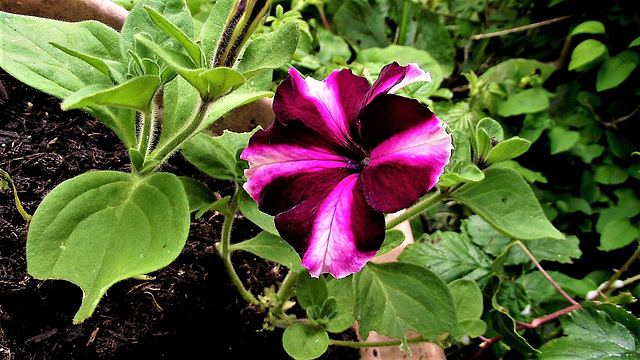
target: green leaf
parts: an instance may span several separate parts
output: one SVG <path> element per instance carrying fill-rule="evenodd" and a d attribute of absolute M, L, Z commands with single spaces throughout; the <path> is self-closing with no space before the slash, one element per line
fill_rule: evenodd
<path fill-rule="evenodd" d="M 164 48 L 168 51 L 181 51 L 183 48 L 179 41 L 156 25 L 145 8 L 151 8 L 155 10 L 169 22 L 178 28 L 189 38 L 193 38 L 194 31 L 192 18 L 184 0 L 143 0 L 138 1 L 127 17 L 121 31 L 121 53 L 126 57 L 129 51 L 134 53 L 141 58 L 155 59 L 154 54 L 146 47 L 137 45 L 136 35 L 144 34 L 146 38 Z"/>
<path fill-rule="evenodd" d="M 133 78 L 119 85 L 107 88 L 101 85 L 88 86 L 69 96 L 64 100 L 61 106 L 63 110 L 75 109 L 98 105 L 107 105 L 130 108 L 146 113 L 150 112 L 151 106 L 151 102 L 160 84 L 160 78 L 156 76 L 143 76 Z"/>
<path fill-rule="evenodd" d="M 452 295 L 457 316 L 459 329 L 462 334 L 466 334 L 472 337 L 476 337 L 483 334 L 486 330 L 486 324 L 480 318 L 483 312 L 483 300 L 482 293 L 478 285 L 475 281 L 467 279 L 458 279 L 448 284 L 448 287 Z"/>
<path fill-rule="evenodd" d="M 498 297 L 500 290 L 504 285 L 503 281 L 501 279 L 497 288 L 492 297 L 492 303 L 493 309 L 488 313 L 491 320 L 492 326 L 497 332 L 503 336 L 502 340 L 511 347 L 516 350 L 525 354 L 533 354 L 539 352 L 529 344 L 516 330 L 516 323 L 512 316 L 507 312 L 505 307 L 498 302 Z M 495 275 L 494 278 L 498 278 Z"/>
<path fill-rule="evenodd" d="M 572 36 L 579 34 L 605 34 L 605 26 L 599 21 L 592 20 L 590 21 L 586 21 L 580 24 L 573 29 L 569 35 Z"/>
<path fill-rule="evenodd" d="M 189 204 L 189 210 L 191 213 L 196 212 L 195 218 L 199 218 L 206 212 L 211 210 L 223 213 L 227 213 L 227 206 L 230 199 L 229 195 L 221 199 L 217 199 L 209 187 L 199 181 L 189 177 L 179 177 L 185 190 Z"/>
<path fill-rule="evenodd" d="M 197 67 L 202 67 L 203 55 L 200 48 L 192 39 L 192 35 L 190 36 L 186 34 L 177 26 L 167 19 L 160 13 L 154 9 L 148 6 L 144 6 L 145 9 L 153 22 L 168 35 L 178 41 L 187 52 Z"/>
<path fill-rule="evenodd" d="M 410 63 L 416 63 L 425 71 L 430 72 L 432 81 L 420 84 L 416 83 L 415 86 L 427 86 L 432 90 L 437 89 L 443 81 L 444 77 L 441 67 L 438 63 L 428 52 L 411 47 L 395 45 L 390 45 L 383 48 L 369 48 L 361 51 L 357 54 L 356 61 L 362 63 L 375 63 L 376 67 L 373 71 L 374 75 L 378 75 L 381 68 L 385 65 L 395 61 L 404 66 Z"/>
<path fill-rule="evenodd" d="M 74 317 L 74 323 L 81 322 L 92 314 L 100 299 L 111 285 L 121 280 L 154 271 L 167 265 L 179 255 L 187 238 L 190 222 L 188 202 L 183 187 L 176 176 L 166 173 L 158 173 L 144 177 L 113 171 L 98 171 L 87 173 L 63 182 L 47 195 L 34 214 L 27 237 L 27 260 L 29 273 L 37 279 L 55 278 L 71 281 L 83 289 L 84 295 L 81 307 Z"/>
<path fill-rule="evenodd" d="M 570 150 L 573 146 L 577 144 L 580 138 L 580 132 L 568 130 L 563 127 L 559 126 L 555 126 L 549 130 L 548 135 L 550 142 L 550 148 L 551 146 L 550 154 L 554 155 L 563 152 Z"/>
<path fill-rule="evenodd" d="M 252 133 L 236 133 L 225 130 L 222 135 L 216 137 L 202 133 L 196 135 L 186 142 L 182 150 L 182 155 L 199 169 L 208 175 L 216 179 L 241 181 L 244 177 L 245 162 L 239 158 L 242 151 L 246 148 Z"/>
<path fill-rule="evenodd" d="M 329 332 L 336 333 L 340 333 L 350 328 L 353 324 L 355 320 L 352 314 L 348 312 L 342 311 L 337 311 L 329 320 L 324 327 Z"/>
<path fill-rule="evenodd" d="M 78 52 L 63 45 L 53 42 L 50 44 L 68 54 L 84 61 L 106 75 L 115 83 L 121 83 L 125 81 L 124 75 L 126 74 L 126 68 L 123 63 L 111 60 L 105 60 L 91 55 Z"/>
<path fill-rule="evenodd" d="M 381 47 L 390 44 L 390 41 L 385 34 L 385 19 L 378 3 L 370 3 L 364 0 L 348 0 L 343 2 L 334 15 L 334 22 L 339 33 L 351 39 L 359 48 Z"/>
<path fill-rule="evenodd" d="M 314 359 L 319 357 L 326 352 L 329 344 L 329 338 L 327 332 L 323 329 L 310 325 L 297 323 L 284 330 L 283 337 L 283 346 L 286 352 L 292 357 L 297 360 L 301 360 Z"/>
<path fill-rule="evenodd" d="M 296 288 L 296 297 L 298 301 L 303 308 L 307 309 L 313 306 L 322 306 L 328 298 L 328 289 L 326 281 L 323 277 L 315 278 L 311 277 L 308 271 L 301 271 L 298 277 Z"/>
<path fill-rule="evenodd" d="M 254 238 L 231 245 L 231 250 L 241 250 L 249 252 L 260 257 L 283 265 L 295 272 L 299 272 L 303 269 L 301 266 L 301 260 L 299 256 L 292 247 L 284 240 L 278 236 L 263 231 Z"/>
<path fill-rule="evenodd" d="M 533 271 L 524 275 L 521 279 L 529 298 L 538 304 L 547 302 L 555 298 L 564 299 L 557 290 L 540 271 Z M 547 271 L 548 275 L 571 297 L 579 297 L 585 300 L 588 293 L 598 287 L 598 284 L 591 279 L 587 277 L 580 279 L 570 277 L 557 271 Z"/>
<path fill-rule="evenodd" d="M 509 95 L 515 92 L 519 83 L 522 78 L 538 73 L 543 82 L 552 74 L 555 69 L 553 66 L 531 59 L 522 59 L 518 58 L 507 60 L 490 68 L 478 78 L 486 83 L 503 83 Z"/>
<path fill-rule="evenodd" d="M 214 4 L 210 13 L 201 29 L 199 40 L 201 40 L 202 46 L 207 62 L 206 66 L 211 66 L 215 51 L 219 41 L 221 40 L 225 25 L 229 17 L 234 6 L 235 0 L 217 0 Z"/>
<path fill-rule="evenodd" d="M 635 46 L 640 46 L 640 36 L 638 36 L 638 37 L 631 41 L 631 42 L 628 46 L 628 48 L 637 47 Z"/>
<path fill-rule="evenodd" d="M 601 42 L 594 39 L 586 39 L 575 47 L 572 53 L 570 62 L 568 66 L 568 70 L 573 70 L 582 71 L 586 70 L 591 66 L 599 62 L 608 55 L 608 48 Z"/>
<path fill-rule="evenodd" d="M 51 43 L 74 49 L 78 53 L 89 54 L 104 61 L 123 62 L 119 47 L 120 39 L 118 33 L 104 24 L 93 21 L 70 23 L 34 17 L 30 17 L 0 12 L 0 36 L 1 40 L 0 45 L 0 67 L 25 84 L 58 98 L 63 99 L 75 92 L 89 85 L 113 86 L 110 78 L 83 60 L 70 55 L 55 47 Z M 118 109 L 99 106 L 83 109 L 106 125 L 121 139 L 128 149 L 136 145 L 135 112 L 128 109 Z M 47 31 L 34 31 L 34 29 L 47 29 Z"/>
<path fill-rule="evenodd" d="M 475 142 L 473 136 L 471 144 L 475 154 L 474 158 L 478 160 L 487 158 L 488 153 L 492 146 L 493 141 L 502 141 L 504 136 L 502 126 L 496 120 L 489 118 L 482 118 L 476 125 L 476 131 Z"/>
<path fill-rule="evenodd" d="M 418 241 L 408 246 L 399 257 L 400 261 L 418 264 L 429 268 L 440 276 L 446 281 L 452 281 L 462 277 L 473 280 L 479 280 L 484 278 L 492 272 L 490 260 L 484 253 L 474 246 L 466 235 L 454 232 L 443 232 L 437 231 L 431 235 L 426 235 Z"/>
<path fill-rule="evenodd" d="M 566 337 L 554 339 L 541 346 L 538 358 L 543 360 L 556 359 L 570 360 L 623 358 L 628 359 L 636 359 L 640 358 L 635 338 L 628 328 L 612 319 L 606 312 L 592 308 L 582 308 L 574 311 L 567 317 L 561 319 Z"/>
<path fill-rule="evenodd" d="M 614 88 L 623 83 L 636 68 L 640 62 L 640 58 L 635 51 L 627 50 L 605 60 L 598 72 L 596 80 L 596 90 L 599 92 Z"/>
<path fill-rule="evenodd" d="M 438 276 L 428 269 L 418 265 L 406 263 L 391 263 L 379 264 L 369 263 L 360 272 L 355 275 L 356 302 L 354 316 L 359 321 L 360 331 L 365 341 L 370 331 L 376 331 L 381 334 L 402 340 L 401 349 L 409 349 L 406 340 L 407 332 L 412 330 L 417 332 L 427 339 L 434 339 L 445 332 L 457 336 L 457 321 L 452 297 L 446 285 Z"/>
<path fill-rule="evenodd" d="M 297 46 L 300 33 L 297 23 L 289 22 L 280 27 L 275 31 L 266 35 L 261 36 L 249 42 L 237 65 L 237 70 L 244 76 L 248 78 L 260 71 L 268 69 L 276 69 L 284 65 L 291 60 Z"/>
<path fill-rule="evenodd" d="M 615 165 L 611 164 L 612 165 L 606 165 L 598 166 L 594 176 L 594 180 L 598 183 L 609 185 L 616 185 L 624 183 L 628 178 L 629 174 L 622 169 Z"/>
<path fill-rule="evenodd" d="M 181 130 L 182 130 L 193 117 L 197 109 L 196 107 L 200 105 L 200 96 L 197 90 L 191 85 L 181 76 L 178 76 L 163 87 L 163 101 L 162 130 L 156 147 L 162 147 L 168 142 Z"/>
<path fill-rule="evenodd" d="M 319 48 L 318 52 L 314 54 L 316 59 L 323 63 L 328 63 L 332 62 L 334 58 L 339 57 L 343 59 L 345 63 L 351 58 L 351 51 L 348 44 L 342 37 L 320 27 L 319 26 L 316 30 Z"/>
<path fill-rule="evenodd" d="M 632 224 L 628 218 L 624 218 L 609 222 L 604 228 L 601 233 L 600 246 L 598 246 L 598 250 L 605 251 L 609 251 L 622 248 L 628 245 L 640 237 L 640 229 Z"/>
<path fill-rule="evenodd" d="M 546 91 L 542 88 L 530 88 L 509 96 L 506 101 L 499 103 L 497 112 L 500 116 L 505 117 L 540 112 L 548 109 L 550 106 L 549 98 Z"/>
<path fill-rule="evenodd" d="M 18 192 L 15 185 L 13 181 L 8 173 L 1 169 L 0 170 L 0 191 L 6 189 L 10 184 L 13 191 L 15 204 L 18 211 L 26 222 L 32 219 L 32 216 L 25 211 L 20 201 L 18 196 Z"/>
<path fill-rule="evenodd" d="M 275 227 L 274 216 L 265 213 L 260 211 L 256 202 L 243 188 L 239 197 L 238 205 L 239 203 L 239 208 L 243 215 L 252 222 L 263 230 L 268 232 L 274 235 L 280 235 Z"/>
<path fill-rule="evenodd" d="M 330 297 L 335 297 L 338 301 L 338 311 L 346 312 L 352 315 L 354 308 L 354 297 L 353 276 L 349 276 L 341 279 L 329 278 L 327 280 L 327 286 Z"/>
<path fill-rule="evenodd" d="M 405 236 L 403 232 L 399 230 L 387 230 L 385 234 L 385 238 L 380 248 L 376 254 L 376 256 L 382 255 L 392 250 L 402 244 L 405 240 Z"/>
<path fill-rule="evenodd" d="M 246 89 L 247 83 L 232 93 L 216 100 L 210 107 L 206 118 L 199 127 L 195 130 L 194 135 L 206 129 L 219 119 L 230 111 L 238 107 L 261 98 L 273 96 L 273 93 L 269 91 L 253 91 Z"/>
<path fill-rule="evenodd" d="M 553 226 L 545 216 L 539 203 L 529 186 L 519 174 L 513 170 L 505 168 L 491 168 L 485 171 L 485 179 L 476 183 L 467 183 L 452 194 L 452 198 L 467 206 L 501 232 L 513 238 L 526 240 L 539 238 L 564 239 L 563 235 Z"/>
<path fill-rule="evenodd" d="M 486 162 L 488 164 L 492 164 L 507 160 L 510 160 L 519 156 L 526 152 L 531 146 L 531 142 L 525 139 L 518 137 L 514 137 L 507 140 L 503 141 L 499 143 L 490 150 Z"/>

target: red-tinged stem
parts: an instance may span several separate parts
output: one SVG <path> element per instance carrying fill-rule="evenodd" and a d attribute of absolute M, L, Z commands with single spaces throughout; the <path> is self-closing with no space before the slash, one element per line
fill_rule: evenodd
<path fill-rule="evenodd" d="M 324 10 L 324 5 L 317 5 L 316 8 L 317 8 L 320 15 L 321 19 L 323 23 L 324 28 L 330 32 L 332 31 L 329 23 L 328 19 Z"/>
<path fill-rule="evenodd" d="M 569 313 L 575 310 L 582 308 L 582 304 L 577 303 L 571 306 L 560 310 L 548 315 L 535 319 L 528 323 L 520 323 L 520 325 L 516 327 L 516 332 L 524 329 L 531 329 L 536 328 L 548 322 L 556 319 L 561 316 Z M 483 337 L 479 337 L 484 341 L 480 346 L 480 349 L 476 353 L 471 360 L 475 360 L 479 359 L 483 352 L 489 348 L 502 339 L 503 335 L 498 335 L 490 339 L 487 339 Z"/>
<path fill-rule="evenodd" d="M 556 289 L 566 299 L 573 305 L 578 305 L 578 303 L 567 294 L 551 277 L 542 267 L 538 261 L 528 249 L 522 242 L 518 241 L 518 244 L 532 261 L 533 261 L 536 266 L 545 277 Z"/>

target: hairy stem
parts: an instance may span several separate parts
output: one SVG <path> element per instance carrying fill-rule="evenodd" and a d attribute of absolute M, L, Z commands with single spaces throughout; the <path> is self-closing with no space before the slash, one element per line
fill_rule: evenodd
<path fill-rule="evenodd" d="M 277 295 L 278 301 L 270 311 L 275 317 L 281 319 L 287 316 L 283 313 L 283 306 L 287 300 L 291 297 L 291 295 L 293 288 L 297 282 L 298 274 L 290 270 L 285 277 L 278 290 Z"/>
<path fill-rule="evenodd" d="M 539 270 L 545 277 L 556 289 L 559 293 L 573 305 L 578 305 L 580 304 L 573 299 L 553 280 L 549 274 L 545 271 L 537 260 L 524 244 L 520 241 L 516 242 L 523 250 L 532 261 Z"/>
<path fill-rule="evenodd" d="M 232 282 L 238 290 L 242 298 L 252 305 L 260 305 L 260 303 L 249 290 L 246 289 L 236 272 L 231 261 L 231 251 L 230 246 L 231 230 L 238 207 L 238 202 L 240 191 L 239 192 L 240 187 L 236 184 L 236 190 L 232 198 L 229 206 L 228 213 L 223 224 L 221 244 L 217 247 L 225 267 L 230 277 Z"/>
<path fill-rule="evenodd" d="M 330 345 L 342 346 L 358 348 L 381 347 L 392 346 L 396 346 L 402 344 L 402 341 L 399 339 L 386 341 L 376 342 L 369 342 L 351 341 L 330 339 L 329 342 Z M 407 339 L 407 343 L 414 343 L 427 342 L 428 340 L 420 336 Z"/>
<path fill-rule="evenodd" d="M 401 214 L 397 217 L 393 219 L 388 221 L 386 225 L 386 229 L 391 229 L 403 222 L 412 218 L 427 210 L 441 201 L 445 199 L 447 195 L 439 192 L 436 193 L 428 197 L 422 199 L 412 206 L 408 208 Z"/>

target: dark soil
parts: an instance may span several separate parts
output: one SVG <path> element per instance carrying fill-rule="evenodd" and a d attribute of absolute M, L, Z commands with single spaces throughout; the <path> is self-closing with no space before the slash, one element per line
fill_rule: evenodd
<path fill-rule="evenodd" d="M 289 359 L 281 345 L 282 330 L 262 330 L 264 316 L 248 306 L 233 287 L 213 246 L 221 229 L 222 217 L 209 213 L 193 221 L 187 244 L 179 257 L 167 267 L 152 274 L 153 280 L 125 280 L 114 285 L 102 300 L 93 316 L 79 325 L 72 325 L 72 319 L 80 304 L 82 291 L 70 282 L 55 280 L 37 280 L 28 275 L 25 252 L 26 235 L 28 226 L 16 209 L 12 192 L 8 189 L 0 193 L 0 359 L 120 359 L 135 358 L 202 359 L 250 359 L 262 356 Z M 24 85 L 2 71 L 0 79 L 7 93 L 0 92 L 0 168 L 8 172 L 17 186 L 25 210 L 32 214 L 46 194 L 62 181 L 94 169 L 128 171 L 128 159 L 125 149 L 107 127 L 80 111 L 61 112 L 58 100 Z M 233 259 L 245 284 L 256 294 L 282 278 L 287 270 L 248 254 L 237 254 Z M 224 196 L 231 191 L 231 184 L 208 178 L 181 157 L 174 156 L 164 170 L 175 174 L 193 177 L 204 182 Z M 251 237 L 257 233 L 256 227 L 239 217 L 233 234 L 239 239 Z M 324 359 L 358 359 L 358 351 L 346 348 L 330 348 Z"/>

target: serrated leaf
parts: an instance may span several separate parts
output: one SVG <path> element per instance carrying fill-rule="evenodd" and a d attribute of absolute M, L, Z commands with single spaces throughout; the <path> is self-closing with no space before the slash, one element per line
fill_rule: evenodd
<path fill-rule="evenodd" d="M 597 75 L 596 82 L 596 90 L 599 92 L 614 88 L 623 83 L 636 68 L 640 62 L 640 58 L 635 51 L 628 50 L 620 53 L 613 57 L 606 59 L 600 68 Z"/>
<path fill-rule="evenodd" d="M 304 360 L 317 358 L 327 351 L 329 343 L 329 338 L 327 332 L 323 329 L 310 325 L 297 323 L 284 330 L 283 337 L 283 346 L 286 352 L 292 357 L 297 360 Z"/>
<path fill-rule="evenodd" d="M 594 39 L 586 39 L 575 47 L 572 53 L 570 62 L 568 66 L 568 70 L 573 70 L 582 71 L 599 62 L 608 55 L 608 48 L 601 42 Z"/>
<path fill-rule="evenodd" d="M 301 260 L 299 256 L 295 251 L 291 245 L 278 236 L 263 231 L 254 238 L 230 245 L 232 250 L 241 250 L 246 251 L 263 258 L 283 265 L 295 272 L 299 272 L 302 271 Z"/>
<path fill-rule="evenodd" d="M 27 260 L 29 273 L 39 279 L 55 278 L 71 281 L 83 289 L 84 297 L 80 308 L 73 319 L 75 323 L 81 322 L 92 314 L 100 299 L 111 285 L 123 279 L 152 272 L 167 265 L 177 257 L 185 244 L 190 224 L 188 203 L 183 187 L 176 176 L 168 173 L 158 173 L 143 177 L 112 171 L 98 171 L 87 173 L 63 182 L 47 195 L 34 214 L 27 237 Z"/>
<path fill-rule="evenodd" d="M 418 265 L 406 263 L 389 263 L 379 264 L 369 263 L 355 277 L 356 300 L 354 316 L 359 322 L 361 336 L 366 339 L 370 331 L 376 331 L 381 334 L 402 340 L 401 348 L 408 348 L 406 341 L 407 332 L 412 330 L 417 332 L 427 339 L 434 339 L 445 332 L 457 336 L 457 321 L 452 297 L 445 283 L 435 274 L 426 268 Z"/>
<path fill-rule="evenodd" d="M 101 85 L 88 86 L 69 96 L 64 100 L 61 106 L 63 110 L 75 109 L 99 105 L 108 105 L 129 108 L 148 113 L 151 107 L 151 102 L 160 84 L 160 78 L 156 76 L 143 76 L 133 78 L 121 84 L 111 87 L 106 88 Z"/>
<path fill-rule="evenodd" d="M 485 173 L 485 179 L 476 183 L 467 183 L 452 194 L 452 198 L 466 205 L 501 232 L 516 239 L 535 239 L 547 237 L 553 239 L 564 239 L 564 236 L 547 219 L 530 187 L 518 173 L 513 170 L 505 168 L 489 168 Z"/>
<path fill-rule="evenodd" d="M 431 235 L 426 235 L 418 241 L 408 246 L 399 257 L 400 261 L 418 264 L 429 268 L 440 276 L 446 281 L 452 281 L 461 277 L 473 280 L 479 280 L 487 276 L 492 272 L 490 259 L 482 252 L 478 248 L 474 246 L 466 235 L 454 232 L 443 232 L 437 231 Z"/>
<path fill-rule="evenodd" d="M 248 43 L 244 52 L 237 65 L 237 70 L 244 76 L 248 78 L 260 71 L 268 69 L 276 69 L 290 61 L 297 47 L 300 32 L 297 24 L 292 22 L 284 24 L 273 32 L 259 37 Z"/>

